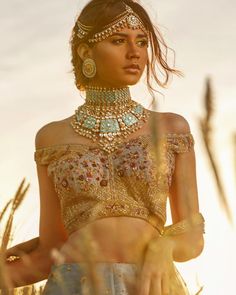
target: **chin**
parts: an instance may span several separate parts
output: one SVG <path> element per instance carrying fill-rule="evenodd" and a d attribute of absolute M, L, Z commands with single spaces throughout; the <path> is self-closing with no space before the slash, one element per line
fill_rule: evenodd
<path fill-rule="evenodd" d="M 135 85 L 139 82 L 140 78 L 140 75 L 134 75 L 132 76 L 126 76 L 120 77 L 116 79 L 113 76 L 113 81 L 110 80 L 112 79 L 104 79 L 102 83 L 103 84 L 111 85 L 109 86 L 111 87 L 115 87 L 117 88 L 130 86 Z"/>
<path fill-rule="evenodd" d="M 131 77 L 131 78 L 123 80 L 121 83 L 124 85 L 131 85 L 129 86 L 135 85 L 139 82 L 140 78 L 141 77 Z"/>
<path fill-rule="evenodd" d="M 132 86 L 135 85 L 140 81 L 138 80 L 130 82 L 126 85 Z"/>

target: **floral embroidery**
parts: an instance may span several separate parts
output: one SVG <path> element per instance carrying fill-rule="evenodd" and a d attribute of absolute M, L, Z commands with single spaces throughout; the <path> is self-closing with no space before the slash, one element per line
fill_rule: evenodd
<path fill-rule="evenodd" d="M 166 220 L 166 204 L 173 173 L 175 168 L 175 160 L 176 154 L 190 151 L 194 144 L 194 140 L 191 133 L 184 134 L 167 134 L 164 140 L 160 141 L 160 148 L 157 160 L 153 143 L 152 145 L 151 135 L 143 135 L 124 143 L 113 153 L 109 155 L 98 147 L 91 147 L 81 144 L 67 144 L 42 148 L 35 151 L 35 161 L 39 164 L 44 165 L 48 165 L 48 175 L 52 177 L 61 204 L 64 223 L 69 233 L 96 219 L 109 216 L 130 216 L 144 219 L 150 223 L 161 232 Z"/>
<path fill-rule="evenodd" d="M 92 150 L 84 154 L 78 153 L 75 151 L 71 151 L 64 155 L 56 161 L 52 163 L 49 167 L 50 175 L 53 175 L 54 181 L 58 184 L 60 183 L 63 188 L 70 188 L 71 192 L 76 194 L 82 191 L 88 191 L 90 186 L 107 186 L 109 173 L 108 172 L 108 161 L 105 157 L 99 156 L 96 151 L 95 154 Z M 57 189 L 59 186 L 57 184 Z"/>
<path fill-rule="evenodd" d="M 118 176 L 122 177 L 126 177 L 135 176 L 135 180 L 142 180 L 150 181 L 153 177 L 153 166 L 148 156 L 146 145 L 142 144 L 142 140 L 138 140 L 135 145 L 133 144 L 126 144 L 125 148 L 121 148 L 114 153 L 113 160 L 113 164 Z"/>

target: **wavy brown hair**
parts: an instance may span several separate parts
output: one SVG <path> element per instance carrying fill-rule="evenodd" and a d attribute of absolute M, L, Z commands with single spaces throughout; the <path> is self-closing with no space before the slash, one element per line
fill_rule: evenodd
<path fill-rule="evenodd" d="M 167 46 L 158 28 L 152 24 L 149 16 L 143 7 L 138 3 L 132 0 L 92 0 L 84 7 L 77 19 L 78 20 L 85 25 L 94 27 L 85 38 L 79 39 L 77 35 L 77 26 L 76 21 L 72 33 L 70 41 L 72 55 L 71 63 L 73 67 L 72 71 L 75 77 L 75 84 L 79 90 L 83 90 L 89 81 L 82 73 L 82 60 L 76 51 L 80 43 L 87 43 L 91 48 L 94 44 L 90 44 L 86 41 L 96 33 L 102 31 L 103 27 L 110 23 L 120 14 L 125 11 L 125 4 L 129 5 L 138 16 L 139 16 L 149 33 L 149 37 L 151 48 L 150 52 L 151 56 L 149 57 L 146 69 L 146 77 L 148 89 L 152 94 L 156 89 L 152 86 L 151 79 L 152 79 L 161 87 L 166 87 L 172 73 L 180 76 L 183 74 L 178 70 L 169 66 L 167 62 L 167 58 L 168 50 L 175 51 Z M 157 73 L 157 68 L 164 79 L 163 81 L 160 80 Z"/>

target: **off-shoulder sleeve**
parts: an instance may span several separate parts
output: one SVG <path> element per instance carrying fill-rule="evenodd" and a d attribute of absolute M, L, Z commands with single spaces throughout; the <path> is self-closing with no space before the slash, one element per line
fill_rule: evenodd
<path fill-rule="evenodd" d="M 184 133 L 178 134 L 172 133 L 174 134 L 168 134 L 167 137 L 167 142 L 168 146 L 173 152 L 178 153 L 182 153 L 190 151 L 193 146 L 194 146 L 195 142 L 192 134 L 190 133 Z"/>
<path fill-rule="evenodd" d="M 44 165 L 49 165 L 50 163 L 64 155 L 66 153 L 66 149 L 64 146 L 63 148 L 57 147 L 47 147 L 43 148 L 40 148 L 35 150 L 34 155 L 34 160 L 35 160 L 37 164 Z"/>

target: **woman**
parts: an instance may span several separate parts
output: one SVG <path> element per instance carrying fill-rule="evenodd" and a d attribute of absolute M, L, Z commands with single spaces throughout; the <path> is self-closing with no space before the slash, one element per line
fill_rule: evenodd
<path fill-rule="evenodd" d="M 40 190 L 40 233 L 39 237 L 8 250 L 6 267 L 11 286 L 16 287 L 36 282 L 48 278 L 43 295 L 66 294 L 116 294 L 161 295 L 165 294 L 180 295 L 189 294 L 187 287 L 174 265 L 174 261 L 186 261 L 199 256 L 203 248 L 204 219 L 199 211 L 195 167 L 194 140 L 187 120 L 178 114 L 156 112 L 148 110 L 131 98 L 128 86 L 138 83 L 146 67 L 148 89 L 153 90 L 150 82 L 152 77 L 163 88 L 168 81 L 170 73 L 180 73 L 168 65 L 165 53 L 167 47 L 160 34 L 153 26 L 146 12 L 141 5 L 131 0 L 117 1 L 93 0 L 87 4 L 76 21 L 71 40 L 73 69 L 77 88 L 86 92 L 85 103 L 77 109 L 74 115 L 63 120 L 47 124 L 38 131 L 35 142 L 36 146 L 35 156 Z M 167 195 L 169 197 L 173 224 L 165 227 Z M 157 76 L 155 66 L 159 66 L 166 79 L 163 83 Z"/>

